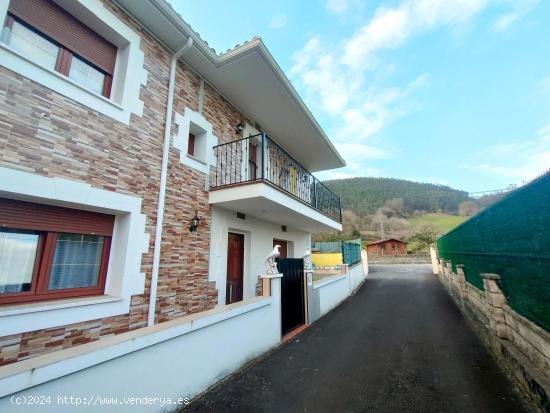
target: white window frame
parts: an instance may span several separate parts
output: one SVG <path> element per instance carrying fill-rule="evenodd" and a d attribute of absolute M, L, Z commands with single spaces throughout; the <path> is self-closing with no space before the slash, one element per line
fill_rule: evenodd
<path fill-rule="evenodd" d="M 173 141 L 173 146 L 180 150 L 180 162 L 207 175 L 210 173 L 210 166 L 215 164 L 215 160 L 213 148 L 218 144 L 218 139 L 212 134 L 212 124 L 207 121 L 201 114 L 186 107 L 183 115 L 175 113 L 175 122 L 178 127 L 178 131 Z M 189 133 L 195 134 L 195 156 L 188 155 L 188 149 Z"/>
<path fill-rule="evenodd" d="M 141 86 L 147 84 L 147 72 L 144 68 L 144 55 L 140 48 L 141 37 L 102 4 L 100 0 L 57 0 L 56 3 L 61 7 L 104 37 L 118 48 L 110 99 L 89 90 L 60 73 L 41 66 L 39 62 L 32 61 L 5 43 L 0 42 L 0 59 L 1 65 L 58 93 L 109 117 L 128 125 L 132 114 L 142 117 L 144 103 L 139 98 Z M 10 0 L 0 0 L 0 22 L 3 26 L 8 10 Z"/>
<path fill-rule="evenodd" d="M 145 231 L 146 216 L 141 213 L 141 198 L 92 187 L 88 184 L 60 178 L 52 178 L 21 171 L 0 167 L 0 197 L 109 214 L 115 215 L 115 219 L 104 295 L 5 305 L 0 306 L 0 337 L 29 331 L 66 325 L 124 314 L 130 312 L 131 296 L 144 293 L 145 275 L 141 270 L 142 254 L 147 253 L 149 249 L 149 235 Z"/>

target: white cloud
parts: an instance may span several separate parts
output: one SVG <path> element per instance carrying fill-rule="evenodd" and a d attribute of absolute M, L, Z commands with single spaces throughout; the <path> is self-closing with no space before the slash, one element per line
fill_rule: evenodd
<path fill-rule="evenodd" d="M 331 12 L 336 13 L 341 13 L 345 12 L 348 8 L 348 1 L 346 0 L 328 0 L 325 5 L 327 9 Z"/>
<path fill-rule="evenodd" d="M 271 20 L 270 19 L 269 27 L 273 29 L 280 29 L 286 27 L 286 26 L 288 22 L 288 18 L 285 13 L 280 13 L 274 16 L 273 16 Z"/>
<path fill-rule="evenodd" d="M 445 25 L 454 25 L 463 23 L 474 17 L 485 8 L 488 0 L 406 0 L 394 8 L 381 7 L 377 9 L 373 18 L 356 32 L 344 45 L 343 64 L 354 67 L 371 67 L 376 61 L 375 52 L 384 49 L 394 49 L 401 46 L 412 36 Z"/>
<path fill-rule="evenodd" d="M 495 21 L 494 26 L 495 31 L 500 32 L 508 29 L 511 25 L 519 20 L 531 11 L 539 2 L 539 0 L 515 0 L 510 2 L 511 10 L 503 14 Z"/>
<path fill-rule="evenodd" d="M 498 144 L 482 150 L 480 154 L 484 161 L 476 164 L 468 164 L 462 165 L 463 168 L 486 173 L 510 178 L 519 181 L 528 181 L 547 169 L 550 165 L 550 124 L 538 131 L 537 135 L 534 139 L 504 144 Z"/>
<path fill-rule="evenodd" d="M 374 136 L 392 121 L 410 112 L 413 106 L 410 101 L 414 92 L 427 84 L 428 74 L 423 74 L 399 86 L 378 86 L 376 80 L 387 78 L 396 68 L 392 63 L 382 64 L 376 53 L 383 49 L 392 49 L 404 45 L 411 36 L 444 24 L 462 23 L 475 15 L 484 7 L 486 0 L 403 0 L 394 7 L 378 7 L 371 19 L 348 38 L 342 40 L 340 45 L 326 44 L 317 36 L 310 37 L 302 49 L 293 55 L 294 64 L 289 73 L 292 79 L 304 87 L 308 100 L 314 102 L 314 106 L 329 116 L 333 122 L 328 132 L 335 141 L 348 165 L 341 173 L 365 174 L 364 159 L 380 159 L 385 152 L 374 144 L 365 145 L 365 140 Z M 343 13 L 350 5 L 351 0 L 345 1 L 329 0 L 326 4 L 328 10 Z"/>
<path fill-rule="evenodd" d="M 414 99 L 414 93 L 427 85 L 429 80 L 427 73 L 396 85 L 387 85 L 396 69 L 394 62 L 385 62 L 388 58 L 380 52 L 404 47 L 408 41 L 427 32 L 442 28 L 456 29 L 465 26 L 486 9 L 489 4 L 507 2 L 512 0 L 400 0 L 391 7 L 383 5 L 377 8 L 370 19 L 347 38 L 341 39 L 339 43 L 327 42 L 315 35 L 306 42 L 303 48 L 293 55 L 293 65 L 289 73 L 292 80 L 304 89 L 306 98 L 315 112 L 320 111 L 328 116 L 330 126 L 328 130 L 349 166 L 338 173 L 366 175 L 366 159 L 381 159 L 373 155 L 384 152 L 374 144 L 366 145 L 364 141 L 377 135 L 390 123 L 416 109 L 418 105 Z M 328 0 L 325 4 L 330 11 L 341 13 L 349 9 L 354 0 Z M 360 160 L 356 154 L 361 151 L 368 156 Z M 520 2 L 532 2 L 536 0 L 514 0 Z"/>

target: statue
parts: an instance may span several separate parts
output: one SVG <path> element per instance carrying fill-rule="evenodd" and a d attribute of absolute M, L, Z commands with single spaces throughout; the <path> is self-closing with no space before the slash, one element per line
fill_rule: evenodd
<path fill-rule="evenodd" d="M 304 270 L 312 270 L 313 266 L 312 265 L 311 249 L 307 249 L 303 256 L 304 266 Z"/>
<path fill-rule="evenodd" d="M 275 245 L 273 250 L 266 258 L 266 274 L 277 274 L 279 273 L 275 259 L 280 256 L 280 252 L 279 251 L 280 245 Z"/>

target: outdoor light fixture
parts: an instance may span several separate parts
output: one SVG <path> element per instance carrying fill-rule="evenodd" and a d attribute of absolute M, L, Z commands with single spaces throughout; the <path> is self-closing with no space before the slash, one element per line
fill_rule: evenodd
<path fill-rule="evenodd" d="M 190 232 L 196 232 L 198 228 L 200 222 L 200 218 L 198 216 L 198 212 L 196 212 L 194 217 L 191 222 L 189 229 Z"/>
<path fill-rule="evenodd" d="M 239 122 L 236 126 L 235 130 L 236 134 L 241 134 L 241 132 L 242 132 L 244 128 L 243 124 Z"/>

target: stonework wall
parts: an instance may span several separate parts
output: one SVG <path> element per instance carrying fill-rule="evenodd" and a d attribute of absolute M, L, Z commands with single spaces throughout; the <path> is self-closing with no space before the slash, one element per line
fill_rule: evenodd
<path fill-rule="evenodd" d="M 427 264 L 431 262 L 429 255 L 425 254 L 416 254 L 394 255 L 368 255 L 370 265 L 371 264 Z"/>
<path fill-rule="evenodd" d="M 452 271 L 451 262 L 438 261 L 438 277 L 452 298 L 468 320 L 494 354 L 499 362 L 514 380 L 522 392 L 533 402 L 535 409 L 545 412 L 550 412 L 550 333 L 518 314 L 506 303 L 506 299 L 498 284 L 499 278 L 498 274 L 482 274 L 484 285 L 484 292 L 466 281 L 463 269 L 460 264 L 456 266 L 456 272 Z"/>
<path fill-rule="evenodd" d="M 106 6 L 141 36 L 141 49 L 145 55 L 144 66 L 148 73 L 147 84 L 141 88 L 140 99 L 144 101 L 143 117 L 132 115 L 129 126 L 111 119 L 0 66 L 0 166 L 52 177 L 60 177 L 88 183 L 94 187 L 142 197 L 142 212 L 147 217 L 146 230 L 150 235 L 149 251 L 142 258 L 142 271 L 146 273 L 145 294 L 132 297 L 130 312 L 124 315 L 8 336 L 0 337 L 0 365 L 6 364 L 146 326 L 162 154 L 163 135 L 171 54 L 113 4 L 106 2 Z M 180 163 L 178 150 L 171 147 L 170 152 L 165 217 L 156 309 L 158 323 L 213 308 L 217 303 L 217 293 L 214 283 L 208 280 L 208 260 L 211 214 L 205 184 L 205 175 Z M 221 143 L 236 138 L 233 127 L 245 118 L 214 90 L 206 84 L 203 112 Z M 174 110 L 182 114 L 185 107 L 198 111 L 199 77 L 180 62 L 177 72 Z M 201 220 L 199 230 L 191 234 L 187 228 L 196 210 Z"/>

